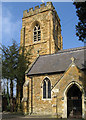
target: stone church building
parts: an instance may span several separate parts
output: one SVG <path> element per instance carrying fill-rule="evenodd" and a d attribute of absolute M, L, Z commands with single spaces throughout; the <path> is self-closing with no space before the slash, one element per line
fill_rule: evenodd
<path fill-rule="evenodd" d="M 23 44 L 28 50 L 31 46 L 33 47 L 31 57 L 31 65 L 26 72 L 25 81 L 24 85 L 23 86 L 23 100 L 22 98 L 23 106 L 23 110 L 24 114 L 35 115 L 49 115 L 53 117 L 64 118 L 72 117 L 73 118 L 85 118 L 86 116 L 86 85 L 85 78 L 86 80 L 85 71 L 84 56 L 84 52 L 86 49 L 85 47 L 81 47 L 72 49 L 63 50 L 63 45 L 61 33 L 61 28 L 59 16 L 58 16 L 56 11 L 52 3 L 53 2 L 47 2 L 46 6 L 44 3 L 39 6 L 36 6 L 34 10 L 31 8 L 29 9 L 29 13 L 26 9 L 23 13 L 22 23 L 21 36 L 21 45 Z"/>

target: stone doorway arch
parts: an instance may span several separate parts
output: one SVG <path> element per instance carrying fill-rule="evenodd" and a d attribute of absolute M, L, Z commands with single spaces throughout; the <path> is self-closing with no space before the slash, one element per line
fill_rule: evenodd
<path fill-rule="evenodd" d="M 78 87 L 77 88 L 76 84 L 75 84 L 71 86 L 71 89 L 70 87 L 67 93 L 67 117 L 70 118 L 81 118 L 82 116 L 82 93 Z"/>
<path fill-rule="evenodd" d="M 68 118 L 69 113 L 68 112 L 68 94 L 69 90 L 72 91 L 71 88 L 72 90 L 74 85 L 76 89 L 80 91 L 78 92 L 82 95 L 80 97 L 79 96 L 78 95 L 77 92 L 75 96 L 77 97 L 76 99 L 78 99 L 78 96 L 79 98 L 82 98 L 81 99 L 81 109 L 80 107 L 81 111 L 81 117 L 84 118 L 84 91 L 82 86 L 78 83 L 74 81 L 69 84 L 67 86 L 64 91 L 64 107 L 63 116 L 61 117 L 66 118 Z M 70 93 L 69 92 L 69 94 L 70 94 Z M 71 97 L 72 97 L 72 96 L 71 95 Z M 74 106 L 73 105 L 73 107 L 74 107 Z M 69 112 L 70 112 L 70 111 L 69 110 Z M 74 117 L 74 116 L 73 115 L 73 117 Z M 73 96 L 73 97 L 74 97 L 74 96 Z"/>

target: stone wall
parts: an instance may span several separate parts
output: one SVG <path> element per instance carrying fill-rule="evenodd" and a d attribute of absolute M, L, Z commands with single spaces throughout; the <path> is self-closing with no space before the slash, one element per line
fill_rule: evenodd
<path fill-rule="evenodd" d="M 57 94 L 57 109 L 56 107 L 58 116 L 59 117 L 67 118 L 67 93 L 70 87 L 74 84 L 76 84 L 78 88 L 79 88 L 82 93 L 82 117 L 85 117 L 85 111 L 84 96 L 84 88 L 83 90 L 84 76 L 83 78 L 84 74 L 83 76 L 84 73 L 80 70 L 73 64 L 72 64 L 65 73 L 64 75 L 60 80 L 53 90 L 58 89 L 60 90 L 58 90 L 59 92 Z M 82 80 L 79 79 L 82 78 Z"/>
<path fill-rule="evenodd" d="M 33 46 L 32 54 L 31 58 L 32 56 L 32 61 L 34 61 L 34 60 L 37 56 L 38 52 L 38 50 L 40 55 L 56 53 L 58 50 L 62 49 L 62 42 L 61 29 L 60 20 L 54 7 L 52 3 L 51 2 L 47 2 L 46 7 L 44 3 L 40 5 L 40 9 L 39 6 L 36 6 L 34 10 L 32 9 L 34 8 L 30 8 L 29 11 L 29 13 L 26 9 L 23 13 L 22 23 L 21 36 L 21 46 L 23 43 L 28 50 L 31 47 L 29 46 Z M 33 29 L 36 24 L 37 22 L 40 26 L 41 32 L 41 40 L 36 42 L 33 41 Z"/>
<path fill-rule="evenodd" d="M 51 115 L 55 115 L 58 117 L 68 118 L 67 117 L 67 98 L 66 94 L 69 88 L 72 84 L 76 84 L 80 89 L 82 92 L 82 117 L 86 116 L 85 115 L 85 113 L 84 109 L 86 110 L 84 102 L 84 94 L 83 89 L 84 83 L 84 79 L 82 76 L 83 72 L 76 67 L 74 63 L 73 62 L 63 75 L 63 71 L 62 73 L 49 74 L 39 75 L 30 76 L 26 76 L 25 81 L 23 88 L 23 109 L 25 114 L 34 114 L 41 115 L 46 114 Z M 40 9 L 39 6 L 36 6 L 34 10 L 31 8 L 29 9 L 29 13 L 26 9 L 26 11 L 24 11 L 22 20 L 21 39 L 21 45 L 23 44 L 28 50 L 31 46 L 33 47 L 31 56 L 32 58 L 31 62 L 35 61 L 34 60 L 37 56 L 39 50 L 39 54 L 42 55 L 56 53 L 57 51 L 62 49 L 62 42 L 61 29 L 60 20 L 51 2 L 47 2 L 47 3 L 46 7 L 45 4 L 40 5 Z M 42 81 L 47 77 L 50 79 L 52 88 L 52 95 L 51 99 L 44 100 L 43 97 L 43 92 Z M 41 40 L 36 42 L 33 41 L 33 29 L 36 24 L 37 22 L 40 26 L 41 30 Z"/>
<path fill-rule="evenodd" d="M 52 98 L 50 99 L 43 99 L 43 80 L 47 77 L 51 82 L 52 89 L 56 83 L 60 78 L 62 75 L 63 74 L 56 74 L 54 75 L 47 75 L 35 76 L 32 78 L 33 84 L 33 113 L 36 114 L 42 114 L 40 115 L 47 114 L 52 114 Z"/>
<path fill-rule="evenodd" d="M 52 94 L 51 97 L 52 95 L 51 99 L 43 99 L 43 80 L 47 77 L 51 82 L 51 88 L 53 88 L 55 84 L 56 84 L 63 74 L 62 73 L 60 74 L 55 74 L 51 75 L 53 74 L 49 75 L 48 74 L 44 75 L 36 76 L 32 77 L 28 78 L 30 77 L 26 77 L 26 81 L 24 85 L 23 94 L 23 98 L 24 100 L 27 99 L 25 100 L 27 101 L 23 101 L 27 103 L 27 105 L 26 110 L 24 106 L 24 112 L 31 114 L 31 113 L 34 114 L 42 115 L 45 114 L 52 115 L 52 108 L 53 100 L 52 102 L 53 98 L 53 93 L 50 94 Z M 25 85 L 27 83 L 28 83 L 28 82 L 29 80 L 29 85 L 27 84 L 27 88 Z M 29 90 L 29 94 L 28 92 Z M 28 108 L 30 109 L 27 109 Z"/>
<path fill-rule="evenodd" d="M 28 111 L 26 113 L 32 114 L 43 115 L 50 115 L 55 116 L 59 118 L 67 118 L 67 93 L 69 89 L 74 83 L 79 88 L 82 93 L 82 115 L 83 119 L 85 117 L 86 107 L 84 100 L 84 98 L 85 100 L 84 95 L 85 97 L 84 92 L 83 86 L 84 82 L 84 73 L 76 67 L 74 63 L 72 63 L 65 73 L 48 74 L 42 75 L 36 75 L 32 77 L 26 77 L 26 81 L 24 87 L 24 92 L 23 90 L 24 95 L 23 95 L 26 99 L 25 103 L 26 109 L 24 106 L 24 111 Z M 52 95 L 51 99 L 43 99 L 43 85 L 42 87 L 43 80 L 47 77 L 51 82 L 51 90 L 52 88 L 51 97 Z M 27 89 L 26 87 L 25 85 L 27 85 Z"/>

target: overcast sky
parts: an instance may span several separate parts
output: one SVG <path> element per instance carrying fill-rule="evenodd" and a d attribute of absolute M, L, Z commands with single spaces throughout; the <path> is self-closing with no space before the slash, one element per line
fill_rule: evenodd
<path fill-rule="evenodd" d="M 20 32 L 22 27 L 22 23 L 23 11 L 27 9 L 28 11 L 29 9 L 29 8 L 33 7 L 33 8 L 38 5 L 42 4 L 42 2 L 3 2 L 2 5 L 2 43 L 6 45 L 10 45 L 12 42 L 12 40 L 16 40 L 18 44 L 19 42 L 20 44 Z M 78 22 L 78 17 L 76 15 L 76 11 L 75 7 L 72 2 L 53 2 L 53 4 L 61 21 L 61 25 L 63 41 L 63 49 L 67 49 L 77 47 L 84 46 L 84 44 L 78 40 L 78 37 L 76 37 L 76 31 L 75 26 Z"/>

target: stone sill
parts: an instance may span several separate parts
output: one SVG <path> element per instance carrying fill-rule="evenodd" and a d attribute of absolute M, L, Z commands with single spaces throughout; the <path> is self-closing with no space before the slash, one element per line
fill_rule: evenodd
<path fill-rule="evenodd" d="M 36 41 L 38 42 L 33 42 L 33 44 L 31 44 L 26 45 L 24 46 L 28 47 L 28 45 L 30 46 L 40 44 L 48 42 L 46 41 Z"/>

